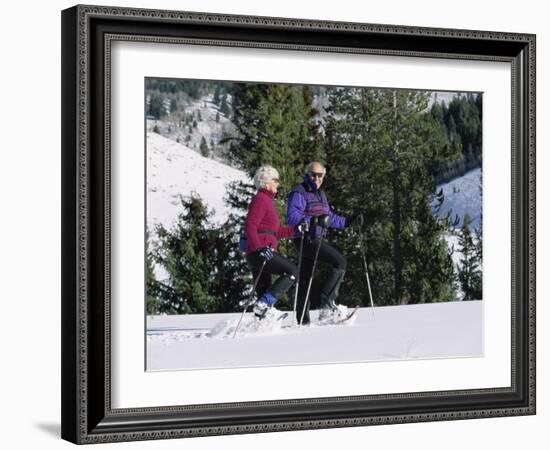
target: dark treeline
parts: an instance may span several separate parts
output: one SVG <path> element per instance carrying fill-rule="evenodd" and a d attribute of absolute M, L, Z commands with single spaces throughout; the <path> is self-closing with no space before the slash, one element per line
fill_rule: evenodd
<path fill-rule="evenodd" d="M 158 119 L 162 119 L 172 113 L 178 112 L 182 107 L 183 103 L 198 100 L 209 94 L 213 94 L 213 101 L 219 107 L 221 112 L 227 116 L 230 114 L 230 106 L 228 100 L 233 84 L 220 81 L 194 80 L 183 80 L 153 79 L 147 78 L 145 84 L 146 94 L 151 98 L 147 106 L 147 115 Z"/>
<path fill-rule="evenodd" d="M 184 93 L 189 98 L 195 100 L 199 99 L 203 96 L 210 93 L 214 90 L 222 90 L 226 91 L 231 85 L 227 83 L 220 81 L 194 80 L 183 80 L 161 79 L 156 79 L 148 78 L 146 80 L 145 89 L 148 91 L 157 91 L 164 94 L 171 94 Z"/>
<path fill-rule="evenodd" d="M 450 145 L 454 147 L 460 154 L 459 159 L 452 161 L 448 161 L 433 174 L 438 184 L 449 181 L 476 167 L 480 167 L 482 162 L 482 98 L 480 94 L 467 94 L 453 98 L 447 106 L 445 102 L 433 104 L 430 112 L 433 117 L 441 126 Z"/>
<path fill-rule="evenodd" d="M 362 230 L 331 230 L 328 239 L 348 257 L 348 270 L 338 301 L 347 305 L 369 306 L 365 277 L 358 245 L 362 238 L 366 244 L 369 273 L 376 306 L 447 301 L 457 299 L 459 286 L 463 299 L 480 298 L 481 237 L 474 241 L 469 230 L 464 230 L 459 250 L 468 250 L 468 275 L 456 273 L 444 235 L 450 229 L 449 221 L 435 217 L 432 211 L 438 181 L 467 162 L 469 158 L 481 158 L 481 98 L 471 95 L 455 98 L 448 106 L 435 104 L 428 108 L 431 93 L 420 91 L 362 88 L 327 88 L 323 111 L 313 106 L 316 91 L 308 86 L 234 83 L 224 91 L 231 92 L 231 116 L 237 131 L 229 139 L 231 164 L 240 167 L 251 176 L 260 164 L 271 164 L 279 170 L 281 185 L 276 204 L 283 223 L 287 195 L 295 184 L 301 182 L 305 164 L 313 160 L 324 162 L 328 172 L 323 187 L 334 209 L 341 215 L 362 212 L 366 218 Z M 182 199 L 182 213 L 174 229 L 156 228 L 148 253 L 148 313 L 185 313 L 235 311 L 239 301 L 247 297 L 251 287 L 251 278 L 238 247 L 238 239 L 242 226 L 242 216 L 231 216 L 222 227 L 214 227 L 208 223 L 208 213 L 198 197 Z M 244 213 L 254 188 L 234 183 L 226 192 L 226 200 L 238 212 Z M 167 279 L 157 281 L 151 272 L 155 262 L 168 273 Z M 293 245 L 281 241 L 280 251 L 296 260 Z M 281 298 L 278 308 L 292 308 L 290 298 Z M 312 306 L 316 306 L 316 285 L 313 285 Z M 319 274 L 326 270 L 319 265 Z"/>

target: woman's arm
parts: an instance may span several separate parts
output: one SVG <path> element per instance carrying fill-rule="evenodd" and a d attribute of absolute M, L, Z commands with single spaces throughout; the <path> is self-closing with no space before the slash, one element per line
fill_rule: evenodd
<path fill-rule="evenodd" d="M 291 226 L 279 226 L 276 236 L 278 241 L 279 240 L 285 238 L 294 237 L 296 233 L 295 227 Z"/>

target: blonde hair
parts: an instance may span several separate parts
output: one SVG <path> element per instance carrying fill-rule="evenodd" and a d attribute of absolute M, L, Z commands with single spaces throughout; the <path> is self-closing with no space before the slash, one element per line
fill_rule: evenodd
<path fill-rule="evenodd" d="M 274 179 L 279 177 L 278 171 L 270 165 L 263 165 L 258 168 L 255 173 L 254 178 L 254 184 L 257 190 L 266 187 L 267 183 Z"/>

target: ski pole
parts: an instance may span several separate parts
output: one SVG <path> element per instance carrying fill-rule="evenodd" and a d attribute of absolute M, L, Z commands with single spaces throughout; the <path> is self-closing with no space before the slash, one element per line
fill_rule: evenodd
<path fill-rule="evenodd" d="M 370 281 L 368 271 L 364 247 L 364 237 L 363 233 L 359 230 L 359 235 L 360 249 L 362 257 L 363 265 L 368 287 L 369 295 L 373 317 L 374 318 L 375 317 L 374 308 L 373 298 L 372 295 Z"/>
<path fill-rule="evenodd" d="M 254 295 L 256 288 L 262 273 L 267 261 L 265 258 L 264 260 L 261 267 L 259 272 L 254 282 L 250 299 L 245 306 L 234 332 L 233 338 L 235 338 L 238 330 L 240 326 L 242 320 L 248 308 L 252 303 L 252 299 Z"/>
<path fill-rule="evenodd" d="M 303 307 L 300 321 L 299 326 L 301 327 L 306 309 L 308 306 L 310 290 L 311 288 L 317 262 L 319 253 L 323 238 L 323 234 L 321 234 L 314 258 L 311 275 L 310 278 Z"/>
<path fill-rule="evenodd" d="M 304 235 L 304 231 L 302 231 L 301 234 L 301 238 L 298 259 L 298 276 L 296 282 L 295 294 L 293 312 L 293 317 L 296 317 L 297 302 L 298 296 L 301 268 L 302 259 L 303 247 Z"/>

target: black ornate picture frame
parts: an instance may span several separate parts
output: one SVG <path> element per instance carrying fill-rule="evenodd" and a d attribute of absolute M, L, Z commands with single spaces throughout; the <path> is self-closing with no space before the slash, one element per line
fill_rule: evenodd
<path fill-rule="evenodd" d="M 535 414 L 535 35 L 525 34 L 273 18 L 88 6 L 76 6 L 62 12 L 62 438 L 78 444 L 356 426 Z M 111 350 L 111 293 L 111 151 L 110 82 L 111 44 L 116 41 L 156 42 L 160 45 L 181 43 L 235 47 L 450 59 L 505 62 L 511 65 L 512 142 L 511 203 L 512 254 L 511 327 L 511 386 L 482 389 L 290 399 L 263 401 L 117 409 L 112 406 L 112 376 L 113 364 Z"/>

